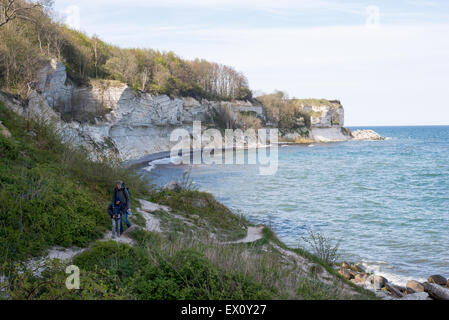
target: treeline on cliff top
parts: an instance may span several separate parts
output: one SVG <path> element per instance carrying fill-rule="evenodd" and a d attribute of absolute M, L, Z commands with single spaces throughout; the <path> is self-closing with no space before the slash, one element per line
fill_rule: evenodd
<path fill-rule="evenodd" d="M 90 37 L 83 33 L 72 29 L 60 22 L 53 8 L 53 0 L 30 1 L 22 0 L 0 0 L 0 87 L 26 98 L 33 86 L 37 69 L 52 57 L 64 62 L 70 79 L 79 85 L 86 84 L 91 78 L 118 80 L 126 83 L 134 89 L 154 94 L 166 94 L 172 96 L 187 96 L 217 100 L 253 100 L 246 76 L 229 66 L 198 59 L 191 61 L 183 59 L 172 52 L 162 52 L 151 49 L 124 49 L 105 43 L 96 36 Z"/>

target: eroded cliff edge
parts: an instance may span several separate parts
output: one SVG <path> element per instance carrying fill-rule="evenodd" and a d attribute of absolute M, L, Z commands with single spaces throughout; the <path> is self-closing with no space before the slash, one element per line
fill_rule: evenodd
<path fill-rule="evenodd" d="M 85 147 L 94 154 L 118 153 L 121 160 L 135 159 L 150 154 L 169 150 L 177 142 L 170 142 L 170 134 L 176 128 L 182 128 L 191 133 L 193 121 L 200 121 L 205 124 L 205 128 L 216 126 L 212 115 L 214 110 L 227 109 L 233 118 L 240 114 L 249 114 L 259 119 L 264 126 L 276 126 L 267 122 L 264 107 L 256 102 L 240 101 L 209 101 L 205 99 L 199 101 L 191 97 L 179 97 L 171 98 L 166 95 L 154 95 L 135 91 L 127 85 L 118 81 L 108 80 L 91 80 L 88 85 L 78 86 L 68 79 L 65 65 L 61 62 L 53 60 L 38 71 L 37 80 L 27 102 L 21 101 L 0 93 L 0 99 L 10 108 L 19 114 L 54 120 L 65 140 Z M 326 101 L 322 103 L 304 103 L 301 107 L 303 114 L 308 115 L 308 119 L 300 118 L 298 129 L 283 133 L 281 139 L 296 140 L 302 136 L 312 141 L 338 141 L 354 139 L 351 132 L 344 128 L 344 110 L 339 101 Z M 305 121 L 309 122 L 307 127 Z"/>

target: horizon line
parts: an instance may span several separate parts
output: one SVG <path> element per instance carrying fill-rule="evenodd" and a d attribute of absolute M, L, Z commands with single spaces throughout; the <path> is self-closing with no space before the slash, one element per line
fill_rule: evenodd
<path fill-rule="evenodd" d="M 449 124 L 404 124 L 400 125 L 346 125 L 342 127 L 434 127 L 438 126 L 442 127 L 449 126 Z"/>

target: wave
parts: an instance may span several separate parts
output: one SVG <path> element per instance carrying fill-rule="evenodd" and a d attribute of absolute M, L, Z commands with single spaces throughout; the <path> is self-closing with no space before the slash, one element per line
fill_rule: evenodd
<path fill-rule="evenodd" d="M 156 160 L 154 160 L 148 163 L 148 166 L 143 169 L 147 171 L 150 172 L 159 165 L 162 165 L 175 164 L 175 160 L 181 159 L 181 157 L 176 157 L 174 158 L 164 158 Z"/>
<path fill-rule="evenodd" d="M 405 286 L 407 282 L 411 280 L 415 280 L 420 282 L 424 282 L 427 280 L 424 278 L 414 277 L 399 275 L 385 269 L 393 268 L 384 261 L 379 261 L 369 262 L 364 259 L 361 263 L 366 272 L 371 273 L 382 276 L 387 279 L 391 283 L 401 286 Z"/>

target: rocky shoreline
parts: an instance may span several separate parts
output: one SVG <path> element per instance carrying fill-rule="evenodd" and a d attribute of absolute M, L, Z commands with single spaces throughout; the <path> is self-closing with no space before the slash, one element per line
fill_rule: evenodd
<path fill-rule="evenodd" d="M 336 271 L 344 278 L 350 281 L 356 285 L 364 288 L 373 292 L 383 299 L 392 300 L 449 300 L 449 279 L 440 275 L 432 275 L 428 277 L 427 281 L 422 283 L 415 280 L 411 280 L 406 283 L 405 287 L 399 286 L 391 283 L 385 277 L 366 272 L 364 268 L 358 264 L 348 263 L 343 261 L 337 265 Z"/>

